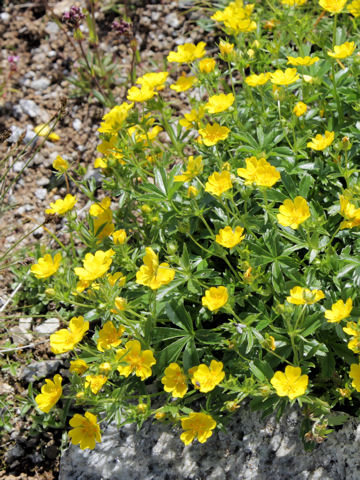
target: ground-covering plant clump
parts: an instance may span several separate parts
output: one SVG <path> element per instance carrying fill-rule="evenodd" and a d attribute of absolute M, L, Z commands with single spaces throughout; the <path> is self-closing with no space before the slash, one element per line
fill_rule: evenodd
<path fill-rule="evenodd" d="M 210 55 L 205 42 L 187 43 L 168 53 L 164 70 L 145 73 L 128 91 L 126 101 L 110 109 L 99 126 L 100 141 L 94 167 L 101 170 L 101 190 L 80 175 L 65 158 L 58 157 L 52 166 L 68 180 L 69 193 L 48 206 L 48 227 L 63 216 L 70 241 L 53 251 L 45 247 L 31 269 L 32 280 L 61 311 L 64 326 L 49 338 L 53 354 L 71 353 L 69 375 L 49 377 L 34 398 L 39 413 L 48 424 L 64 425 L 73 444 L 92 449 L 101 439 L 101 421 L 142 422 L 149 417 L 179 425 L 183 443 L 205 442 L 248 397 L 251 408 L 280 416 L 288 405 L 297 403 L 305 416 L 301 433 L 308 446 L 322 441 L 334 426 L 359 413 L 360 385 L 360 327 L 357 318 L 360 271 L 358 231 L 360 219 L 357 147 L 359 143 L 357 88 L 360 74 L 357 46 L 360 2 L 289 0 L 248 3 L 237 0 L 209 10 L 209 25 L 222 31 L 217 52 Z M 191 109 L 181 118 L 166 97 L 169 88 L 191 103 Z M 88 196 L 92 203 L 85 223 L 77 217 L 77 190 Z M 178 79 L 169 85 L 170 74 Z"/>

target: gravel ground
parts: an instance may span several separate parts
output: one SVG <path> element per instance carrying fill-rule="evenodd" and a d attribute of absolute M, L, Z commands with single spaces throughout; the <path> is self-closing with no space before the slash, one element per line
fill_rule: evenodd
<path fill-rule="evenodd" d="M 91 166 L 96 158 L 97 128 L 106 109 L 92 96 L 74 98 L 68 78 L 76 73 L 78 58 L 67 37 L 54 20 L 54 15 L 60 16 L 74 4 L 85 8 L 86 1 L 54 1 L 38 0 L 26 2 L 22 0 L 4 1 L 0 15 L 0 132 L 5 128 L 11 130 L 11 136 L 0 147 L 0 160 L 10 153 L 9 159 L 0 165 L 0 171 L 4 172 L 8 165 L 13 164 L 6 176 L 7 182 L 15 178 L 39 144 L 28 149 L 26 154 L 14 163 L 13 149 L 22 147 L 33 137 L 34 127 L 47 121 L 57 113 L 64 98 L 67 102 L 66 113 L 54 129 L 61 139 L 56 142 L 47 141 L 36 154 L 6 198 L 6 204 L 12 208 L 0 214 L 0 252 L 5 251 L 16 244 L 25 233 L 29 232 L 44 221 L 44 211 L 57 196 L 65 196 L 65 185 L 56 185 L 51 165 L 58 153 L 77 166 Z M 3 269 L 0 273 L 0 312 L 15 315 L 14 320 L 0 320 L 0 348 L 10 337 L 19 350 L 0 355 L 1 366 L 6 365 L 0 376 L 0 399 L 6 399 L 5 406 L 0 403 L 0 412 L 3 418 L 10 412 L 13 417 L 9 420 L 13 430 L 1 434 L 0 479 L 34 479 L 49 480 L 58 478 L 61 432 L 54 430 L 42 434 L 31 430 L 30 411 L 22 412 L 20 399 L 26 397 L 32 368 L 51 376 L 66 366 L 66 358 L 54 363 L 54 357 L 49 351 L 47 337 L 58 328 L 56 316 L 47 324 L 40 318 L 21 317 L 21 305 L 14 305 L 11 299 L 15 283 L 10 271 Z M 199 18 L 199 12 L 191 9 L 191 0 L 132 1 L 127 3 L 141 57 L 137 70 L 138 74 L 163 69 L 162 58 L 179 44 L 204 40 L 204 34 L 196 22 Z M 97 12 L 100 50 L 111 54 L 120 67 L 120 78 L 126 79 L 130 71 L 131 50 L 128 42 L 111 32 L 111 25 L 120 15 L 107 7 L 112 4 L 123 10 L 121 2 L 107 0 L 99 2 L 104 11 Z M 39 242 L 48 246 L 55 246 L 50 236 L 41 227 L 26 238 L 20 246 L 29 246 Z M 120 85 L 113 90 L 120 100 L 124 96 L 125 88 Z M 173 100 L 181 110 L 183 97 L 174 94 Z M 63 225 L 51 225 L 61 240 Z M 39 389 L 43 381 L 34 383 L 34 389 Z M 80 199 L 79 206 L 85 205 L 85 199 Z M 30 263 L 22 254 L 21 261 Z M 12 63 L 8 59 L 10 55 L 14 56 Z M 205 41 L 212 42 L 208 35 Z M 16 257 L 12 252 L 11 261 Z"/>

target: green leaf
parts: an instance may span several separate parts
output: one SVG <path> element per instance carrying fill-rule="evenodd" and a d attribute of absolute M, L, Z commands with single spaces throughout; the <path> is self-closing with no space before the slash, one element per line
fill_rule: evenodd
<path fill-rule="evenodd" d="M 174 324 L 183 329 L 192 335 L 193 335 L 194 329 L 192 319 L 189 313 L 185 309 L 183 304 L 181 300 L 175 301 L 177 300 L 172 300 L 167 304 L 166 308 L 166 312 L 168 317 Z"/>

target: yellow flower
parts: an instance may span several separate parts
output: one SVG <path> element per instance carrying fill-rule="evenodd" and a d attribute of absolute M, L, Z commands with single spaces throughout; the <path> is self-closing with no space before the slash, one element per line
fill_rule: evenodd
<path fill-rule="evenodd" d="M 225 27 L 229 30 L 231 34 L 238 34 L 241 32 L 250 32 L 256 29 L 256 23 L 250 19 L 250 16 L 254 7 L 254 4 L 249 4 L 244 7 L 242 0 L 235 0 L 228 5 L 223 11 L 216 11 L 214 15 L 210 18 L 218 22 L 223 22 Z"/>
<path fill-rule="evenodd" d="M 103 386 L 107 381 L 107 377 L 103 375 L 87 375 L 85 379 L 85 388 L 90 388 L 93 394 L 97 394 L 101 389 Z"/>
<path fill-rule="evenodd" d="M 78 375 L 82 375 L 89 367 L 87 363 L 84 360 L 80 359 L 76 359 L 78 360 L 71 361 L 70 364 L 69 372 L 72 373 L 77 373 Z"/>
<path fill-rule="evenodd" d="M 205 105 L 205 108 L 208 112 L 209 113 L 213 114 L 222 112 L 226 110 L 231 106 L 232 106 L 235 100 L 234 94 L 230 93 L 228 95 L 224 94 L 214 95 L 210 97 L 208 101 Z"/>
<path fill-rule="evenodd" d="M 205 54 L 205 50 L 206 42 L 200 42 L 196 45 L 191 43 L 187 43 L 177 46 L 177 52 L 171 51 L 167 57 L 168 62 L 186 63 L 190 63 L 199 58 L 202 58 Z"/>
<path fill-rule="evenodd" d="M 281 0 L 282 4 L 290 6 L 294 6 L 298 5 L 299 6 L 305 4 L 307 0 Z"/>
<path fill-rule="evenodd" d="M 202 156 L 198 156 L 194 158 L 193 156 L 189 156 L 186 171 L 185 171 L 180 175 L 175 176 L 174 178 L 174 182 L 186 182 L 190 181 L 198 175 L 202 173 L 203 169 Z"/>
<path fill-rule="evenodd" d="M 279 208 L 280 213 L 277 216 L 278 221 L 282 226 L 289 227 L 293 229 L 298 229 L 299 225 L 306 221 L 310 216 L 310 212 L 309 207 L 305 199 L 301 196 L 297 196 L 293 201 L 290 199 L 286 199 L 282 205 Z"/>
<path fill-rule="evenodd" d="M 107 237 L 113 233 L 114 229 L 114 224 L 112 223 L 112 219 L 113 215 L 111 209 L 110 210 L 111 198 L 105 197 L 100 203 L 96 203 L 91 206 L 89 212 L 92 217 L 94 217 L 93 221 L 95 234 L 98 239 L 102 239 Z"/>
<path fill-rule="evenodd" d="M 289 303 L 297 305 L 310 305 L 315 303 L 324 298 L 325 296 L 322 290 L 311 290 L 298 286 L 297 286 L 290 290 L 290 295 L 286 298 Z"/>
<path fill-rule="evenodd" d="M 199 130 L 199 133 L 202 138 L 203 143 L 207 146 L 212 146 L 216 144 L 220 141 L 224 140 L 229 136 L 230 129 L 224 126 L 220 126 L 216 121 L 213 125 L 209 124 L 206 125 L 205 128 Z"/>
<path fill-rule="evenodd" d="M 289 64 L 295 66 L 308 66 L 312 65 L 318 61 L 319 61 L 319 57 L 315 56 L 315 57 L 306 56 L 304 57 L 297 57 L 287 56 L 288 60 L 287 64 Z"/>
<path fill-rule="evenodd" d="M 69 329 L 61 329 L 54 333 L 50 335 L 50 345 L 52 353 L 59 354 L 67 352 L 73 350 L 76 345 L 80 342 L 85 334 L 89 329 L 89 322 L 83 320 L 85 319 L 81 316 L 77 317 L 72 317 L 69 323 Z"/>
<path fill-rule="evenodd" d="M 179 120 L 179 124 L 184 127 L 184 128 L 189 129 L 193 126 L 198 126 L 193 124 L 198 124 L 205 114 L 205 110 L 204 107 L 199 107 L 198 111 L 197 109 L 192 109 L 190 113 L 184 114 L 184 118 Z"/>
<path fill-rule="evenodd" d="M 212 430 L 216 428 L 216 421 L 209 415 L 203 413 L 199 413 L 191 412 L 188 417 L 181 418 L 181 424 L 184 431 L 181 435 L 180 438 L 185 445 L 189 445 L 196 438 L 201 443 L 205 443 L 212 434 Z"/>
<path fill-rule="evenodd" d="M 112 261 L 112 257 L 115 252 L 111 249 L 105 251 L 99 250 L 95 252 L 95 255 L 88 253 L 85 255 L 85 259 L 83 261 L 83 267 L 76 267 L 74 270 L 76 275 L 83 281 L 92 281 L 104 275 L 110 267 Z"/>
<path fill-rule="evenodd" d="M 54 203 L 50 203 L 50 208 L 45 210 L 45 213 L 50 214 L 56 214 L 63 215 L 67 212 L 69 211 L 73 208 L 77 201 L 76 197 L 70 194 L 67 194 L 64 199 L 59 199 Z"/>
<path fill-rule="evenodd" d="M 160 380 L 164 386 L 165 391 L 171 393 L 173 398 L 183 398 L 187 391 L 187 386 L 186 377 L 181 368 L 177 363 L 171 363 L 165 370 L 165 376 Z"/>
<path fill-rule="evenodd" d="M 125 298 L 117 296 L 114 301 L 115 307 L 115 309 L 111 310 L 111 312 L 117 314 L 118 312 L 125 311 L 127 306 L 127 301 Z"/>
<path fill-rule="evenodd" d="M 189 198 L 193 198 L 197 196 L 198 192 L 197 188 L 193 186 L 189 186 L 188 188 L 187 195 Z"/>
<path fill-rule="evenodd" d="M 112 321 L 107 321 L 99 332 L 97 343 L 97 349 L 102 352 L 109 349 L 113 347 L 117 347 L 122 342 L 121 338 L 125 330 L 124 326 L 120 326 L 117 330 Z"/>
<path fill-rule="evenodd" d="M 46 254 L 42 257 L 38 259 L 38 263 L 33 265 L 30 270 L 34 274 L 36 278 L 41 279 L 45 279 L 51 276 L 56 273 L 60 266 L 62 258 L 61 253 L 56 253 L 53 259 L 50 254 Z"/>
<path fill-rule="evenodd" d="M 356 391 L 360 392 L 360 365 L 358 364 L 351 364 L 350 367 L 349 377 L 353 379 L 352 384 L 352 385 L 356 390 Z"/>
<path fill-rule="evenodd" d="M 348 344 L 348 348 L 354 352 L 355 354 L 359 354 L 360 352 L 360 323 L 351 322 L 347 322 L 347 326 L 343 327 L 343 331 L 349 335 L 353 336 L 352 337 Z"/>
<path fill-rule="evenodd" d="M 354 0 L 347 6 L 349 13 L 356 17 L 360 16 L 360 0 Z"/>
<path fill-rule="evenodd" d="M 355 43 L 356 42 L 346 42 L 343 44 L 334 46 L 334 51 L 328 51 L 328 55 L 334 58 L 341 59 L 347 58 L 353 54 L 356 48 Z"/>
<path fill-rule="evenodd" d="M 125 243 L 127 239 L 127 235 L 125 230 L 123 229 L 121 229 L 114 232 L 113 232 L 112 236 L 113 238 L 113 242 L 116 244 L 123 244 Z"/>
<path fill-rule="evenodd" d="M 148 286 L 153 290 L 157 289 L 164 285 L 166 285 L 172 281 L 175 275 L 175 271 L 169 267 L 168 263 L 161 263 L 159 266 L 159 256 L 155 253 L 151 247 L 146 247 L 146 254 L 143 258 L 144 265 L 141 266 L 140 269 L 136 274 L 136 283 L 143 285 Z"/>
<path fill-rule="evenodd" d="M 254 74 L 250 75 L 245 78 L 245 82 L 250 86 L 253 87 L 260 86 L 266 84 L 271 77 L 271 73 L 262 73 L 258 75 Z"/>
<path fill-rule="evenodd" d="M 56 142 L 60 140 L 60 136 L 53 131 L 51 131 L 51 129 L 49 125 L 45 124 L 40 124 L 34 128 L 34 132 L 39 136 L 43 137 L 47 137 L 47 139 L 51 141 Z"/>
<path fill-rule="evenodd" d="M 348 317 L 349 317 L 353 307 L 352 300 L 351 298 L 347 298 L 345 305 L 343 301 L 344 300 L 339 300 L 335 303 L 332 305 L 331 310 L 326 310 L 325 313 L 325 317 L 329 323 L 338 323 L 342 320 Z"/>
<path fill-rule="evenodd" d="M 345 5 L 347 0 L 319 0 L 319 5 L 325 10 L 331 13 L 340 13 L 343 9 Z"/>
<path fill-rule="evenodd" d="M 57 155 L 57 156 L 53 162 L 53 164 L 52 165 L 54 169 L 62 173 L 64 173 L 69 167 L 69 163 L 59 155 Z"/>
<path fill-rule="evenodd" d="M 99 365 L 99 370 L 107 375 L 112 369 L 112 367 L 110 363 L 108 362 L 104 362 Z"/>
<path fill-rule="evenodd" d="M 125 162 L 121 159 L 123 159 L 123 155 L 121 151 L 117 146 L 118 142 L 118 134 L 112 136 L 107 140 L 103 139 L 101 143 L 97 147 L 97 151 L 98 151 L 107 157 L 113 158 L 117 160 L 117 162 L 123 165 Z M 95 168 L 106 168 L 108 163 L 108 158 L 104 159 L 98 158 L 95 162 Z"/>
<path fill-rule="evenodd" d="M 156 361 L 151 350 L 146 350 L 142 351 L 140 343 L 138 340 L 130 340 L 125 344 L 125 348 L 121 349 L 116 352 L 116 360 L 124 364 L 117 367 L 117 369 L 121 375 L 128 377 L 133 371 L 142 381 L 149 377 L 150 377 L 152 373 L 151 366 L 155 364 Z"/>
<path fill-rule="evenodd" d="M 271 187 L 280 180 L 280 172 L 273 166 L 263 158 L 258 159 L 254 156 L 245 159 L 246 164 L 246 168 L 241 168 L 237 169 L 237 174 L 241 177 L 245 179 L 245 184 L 248 185 L 254 183 L 258 186 L 267 187 Z"/>
<path fill-rule="evenodd" d="M 140 77 L 136 80 L 136 83 L 142 85 L 147 85 L 150 89 L 163 90 L 164 88 L 164 84 L 166 81 L 169 74 L 168 72 L 150 72 L 152 73 L 147 73 Z"/>
<path fill-rule="evenodd" d="M 113 274 L 107 274 L 107 279 L 109 283 L 113 288 L 117 282 L 118 286 L 122 287 L 124 286 L 126 282 L 126 277 L 121 273 L 123 272 L 116 272 Z"/>
<path fill-rule="evenodd" d="M 89 412 L 85 412 L 85 415 L 76 414 L 71 418 L 69 422 L 70 426 L 74 428 L 69 431 L 69 436 L 73 445 L 80 444 L 80 448 L 83 450 L 87 448 L 94 449 L 96 442 L 101 442 L 101 438 L 100 427 L 97 423 L 97 417 Z"/>
<path fill-rule="evenodd" d="M 278 69 L 273 74 L 272 72 L 270 78 L 272 83 L 276 85 L 284 86 L 289 85 L 297 81 L 300 77 L 298 73 L 297 72 L 296 68 L 288 68 L 284 71 Z"/>
<path fill-rule="evenodd" d="M 113 135 L 117 135 L 119 130 L 121 129 L 128 115 L 129 110 L 133 107 L 134 103 L 127 104 L 129 103 L 124 102 L 120 105 L 113 107 L 108 113 L 104 115 L 102 119 L 104 121 L 100 125 L 98 132 L 103 133 L 109 133 Z"/>
<path fill-rule="evenodd" d="M 220 54 L 224 57 L 226 57 L 230 55 L 233 51 L 234 47 L 234 44 L 227 42 L 222 39 L 221 38 L 219 45 Z"/>
<path fill-rule="evenodd" d="M 35 401 L 39 409 L 44 413 L 48 413 L 58 401 L 62 394 L 62 377 L 57 373 L 53 378 L 53 380 L 45 379 L 45 384 L 41 388 L 41 393 L 35 397 Z"/>
<path fill-rule="evenodd" d="M 127 99 L 132 102 L 143 102 L 148 100 L 152 98 L 156 94 L 155 90 L 151 88 L 146 84 L 145 84 L 139 89 L 138 87 L 134 86 L 129 89 L 127 93 Z"/>
<path fill-rule="evenodd" d="M 313 137 L 311 140 L 312 141 L 307 143 L 307 147 L 317 151 L 321 151 L 325 149 L 329 146 L 331 145 L 334 140 L 334 132 L 325 131 L 324 135 L 317 134 L 314 139 Z"/>
<path fill-rule="evenodd" d="M 202 299 L 202 305 L 206 307 L 211 311 L 215 311 L 221 308 L 227 303 L 228 299 L 228 293 L 227 288 L 223 286 L 213 287 L 205 291 L 205 295 Z"/>
<path fill-rule="evenodd" d="M 187 76 L 183 73 L 177 80 L 175 84 L 174 84 L 169 87 L 177 92 L 183 92 L 193 87 L 194 84 L 198 81 L 196 77 L 194 76 Z"/>
<path fill-rule="evenodd" d="M 216 242 L 226 248 L 232 248 L 240 243 L 245 237 L 243 234 L 244 228 L 237 226 L 234 231 L 229 225 L 224 228 L 219 230 L 219 232 L 216 236 Z"/>
<path fill-rule="evenodd" d="M 292 400 L 300 396 L 304 395 L 308 385 L 308 375 L 301 375 L 301 368 L 287 365 L 285 369 L 285 373 L 278 370 L 271 379 L 270 382 L 274 387 L 278 396 L 282 397 L 287 396 Z"/>
<path fill-rule="evenodd" d="M 205 186 L 205 191 L 215 196 L 219 196 L 223 193 L 232 188 L 232 184 L 231 175 L 226 169 L 221 172 L 214 172 L 208 179 Z"/>
<path fill-rule="evenodd" d="M 360 225 L 360 208 L 356 208 L 355 204 L 350 203 L 349 199 L 342 195 L 340 195 L 340 214 L 346 219 L 340 224 L 340 229 L 351 228 L 356 227 Z"/>
<path fill-rule="evenodd" d="M 308 108 L 306 104 L 301 101 L 298 101 L 294 107 L 293 112 L 297 117 L 299 117 L 306 113 L 307 109 Z"/>
<path fill-rule="evenodd" d="M 207 393 L 215 388 L 223 379 L 225 375 L 223 371 L 223 363 L 218 361 L 212 360 L 210 364 L 210 369 L 206 364 L 201 364 L 191 369 L 191 381 L 196 388 L 203 393 Z"/>
<path fill-rule="evenodd" d="M 205 73 L 210 73 L 214 71 L 216 65 L 216 61 L 214 59 L 210 58 L 203 58 L 199 63 L 199 68 L 200 72 Z"/>

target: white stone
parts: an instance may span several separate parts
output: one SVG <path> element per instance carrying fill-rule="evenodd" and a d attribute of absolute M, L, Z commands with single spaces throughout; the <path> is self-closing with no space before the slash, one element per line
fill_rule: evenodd
<path fill-rule="evenodd" d="M 47 319 L 39 325 L 34 328 L 34 330 L 37 334 L 45 336 L 49 335 L 57 331 L 60 325 L 59 319 L 55 317 L 53 317 Z"/>

